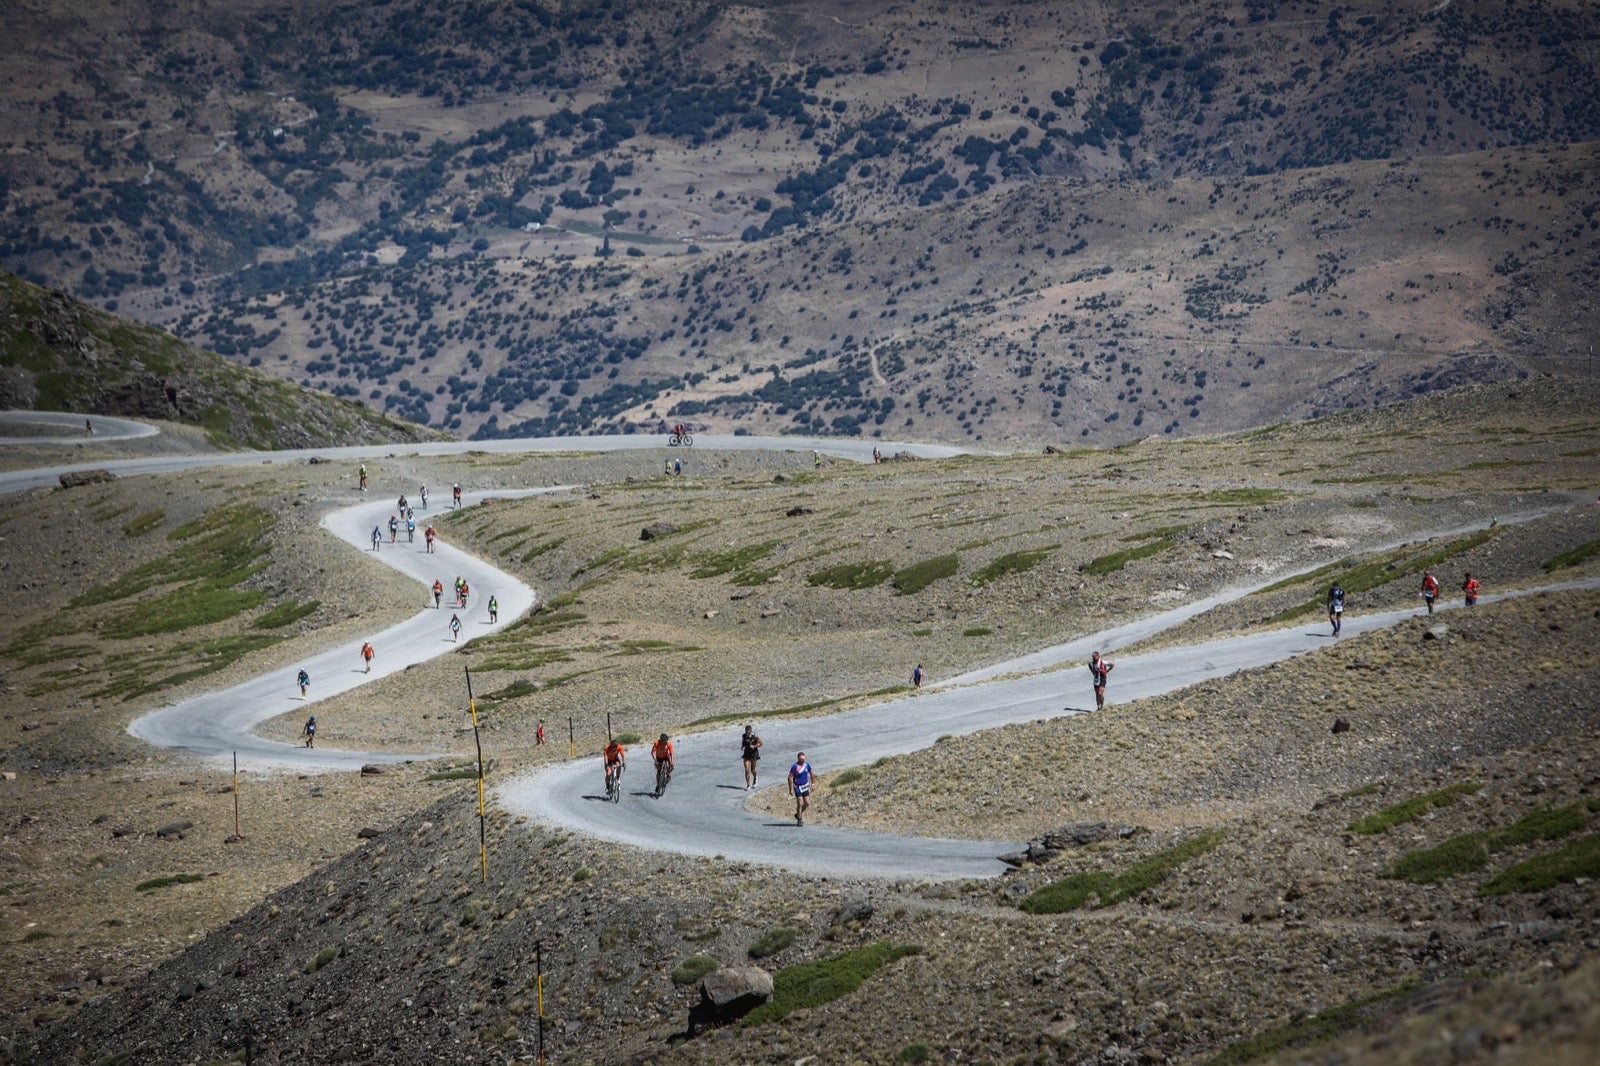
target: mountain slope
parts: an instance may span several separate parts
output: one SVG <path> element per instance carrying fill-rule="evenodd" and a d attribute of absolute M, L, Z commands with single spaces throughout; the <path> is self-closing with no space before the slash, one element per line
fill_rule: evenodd
<path fill-rule="evenodd" d="M 222 447 L 282 448 L 428 439 L 437 436 L 429 430 L 327 395 L 312 392 L 231 363 L 157 329 L 101 311 L 9 275 L 0 275 L 0 407 L 113 415 L 181 422 L 203 427 L 212 443 Z"/>

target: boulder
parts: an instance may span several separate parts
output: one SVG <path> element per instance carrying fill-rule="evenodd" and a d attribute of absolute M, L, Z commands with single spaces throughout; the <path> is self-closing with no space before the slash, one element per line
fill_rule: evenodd
<path fill-rule="evenodd" d="M 86 485 L 109 482 L 116 479 L 116 475 L 106 469 L 94 469 L 63 472 L 59 477 L 59 481 L 62 488 L 71 488 Z"/>
<path fill-rule="evenodd" d="M 1348 720 L 1342 717 L 1337 717 L 1332 726 L 1331 733 L 1338 734 L 1349 732 L 1352 727 Z"/>
<path fill-rule="evenodd" d="M 1044 833 L 1040 838 L 1029 841 L 1023 852 L 997 856 L 1001 861 L 1013 866 L 1047 861 L 1061 852 L 1112 839 L 1128 839 L 1146 831 L 1142 827 L 1101 822 L 1084 822 L 1062 826 Z"/>
<path fill-rule="evenodd" d="M 736 1020 L 756 1007 L 770 1000 L 773 993 L 773 978 L 767 971 L 755 966 L 722 967 L 704 976 L 698 984 L 702 999 L 690 1010 L 689 1031 L 691 1035 L 703 1027 L 726 1024 Z"/>
<path fill-rule="evenodd" d="M 1449 634 L 1449 627 L 1443 623 L 1438 623 L 1428 627 L 1423 633 L 1422 638 L 1425 641 L 1435 641 L 1442 640 Z"/>
<path fill-rule="evenodd" d="M 168 824 L 156 830 L 156 837 L 161 838 L 176 838 L 181 839 L 186 831 L 194 826 L 191 821 L 180 821 Z"/>
<path fill-rule="evenodd" d="M 679 528 L 671 523 L 660 522 L 644 527 L 641 531 L 639 540 L 648 541 L 677 532 Z"/>

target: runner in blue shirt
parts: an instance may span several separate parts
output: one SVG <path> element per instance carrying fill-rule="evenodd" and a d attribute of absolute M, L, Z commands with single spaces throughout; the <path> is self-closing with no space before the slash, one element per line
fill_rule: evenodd
<path fill-rule="evenodd" d="M 811 766 L 807 763 L 804 751 L 798 753 L 796 762 L 791 766 L 788 776 L 789 792 L 796 798 L 796 810 L 795 814 L 797 826 L 803 826 L 803 816 L 809 806 L 809 797 L 811 788 L 812 772 Z"/>

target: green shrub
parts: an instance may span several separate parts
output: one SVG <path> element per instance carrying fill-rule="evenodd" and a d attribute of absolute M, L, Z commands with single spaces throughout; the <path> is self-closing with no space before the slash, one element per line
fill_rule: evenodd
<path fill-rule="evenodd" d="M 304 972 L 308 974 L 314 973 L 334 961 L 338 954 L 337 949 L 330 947 L 325 947 L 314 956 L 308 960 L 304 967 Z"/>
<path fill-rule="evenodd" d="M 1523 892 L 1543 892 L 1562 882 L 1572 883 L 1581 878 L 1592 880 L 1600 878 L 1600 834 L 1592 833 L 1554 852 L 1533 857 L 1513 865 L 1494 878 L 1480 886 L 1479 893 L 1486 896 Z"/>
<path fill-rule="evenodd" d="M 589 868 L 585 866 L 580 866 L 572 873 L 572 880 L 575 882 L 584 882 L 593 876 L 593 871 Z"/>
<path fill-rule="evenodd" d="M 934 582 L 955 575 L 959 565 L 959 557 L 954 553 L 935 557 L 909 566 L 895 573 L 891 579 L 891 584 L 901 595 L 909 595 L 917 593 Z"/>
<path fill-rule="evenodd" d="M 478 768 L 469 766 L 430 773 L 424 776 L 423 781 L 442 781 L 476 779 L 479 775 Z"/>
<path fill-rule="evenodd" d="M 1600 539 L 1596 539 L 1557 555 L 1546 561 L 1543 565 L 1543 569 L 1547 572 L 1574 567 L 1600 555 Z"/>
<path fill-rule="evenodd" d="M 759 959 L 773 955 L 791 946 L 796 939 L 797 931 L 793 927 L 774 927 L 749 946 L 747 952 L 750 958 Z"/>
<path fill-rule="evenodd" d="M 674 983 L 682 985 L 692 984 L 720 967 L 720 963 L 714 958 L 703 955 L 692 955 L 682 960 L 672 972 L 671 977 Z"/>
<path fill-rule="evenodd" d="M 861 779 L 865 775 L 860 768 L 851 768 L 840 772 L 830 779 L 830 786 L 837 787 L 850 784 Z"/>
<path fill-rule="evenodd" d="M 778 1020 L 797 1010 L 819 1006 L 851 992 L 880 968 L 900 958 L 920 953 L 920 947 L 908 945 L 894 945 L 887 941 L 879 941 L 829 958 L 785 968 L 774 975 L 774 991 L 772 999 L 746 1015 L 741 1024 L 748 1026 Z"/>
<path fill-rule="evenodd" d="M 962 637 L 973 638 L 991 635 L 993 631 L 990 627 L 970 627 L 963 630 Z"/>
<path fill-rule="evenodd" d="M 1160 538 L 1126 549 L 1097 557 L 1080 568 L 1081 573 L 1097 576 L 1102 576 L 1121 570 L 1129 562 L 1156 554 L 1173 545 L 1172 540 L 1165 538 Z"/>
<path fill-rule="evenodd" d="M 1040 548 L 1017 551 L 1000 556 L 973 574 L 971 581 L 973 585 L 984 586 L 1006 576 L 1025 572 L 1031 569 L 1056 549 L 1058 544 Z"/>
<path fill-rule="evenodd" d="M 807 579 L 807 584 L 843 590 L 858 590 L 876 587 L 888 579 L 894 571 L 890 563 L 876 560 L 870 560 L 860 563 L 841 564 L 812 573 Z"/>
<path fill-rule="evenodd" d="M 1112 906 L 1159 884 L 1174 870 L 1185 862 L 1209 852 L 1221 842 L 1225 835 L 1221 830 L 1200 835 L 1142 860 L 1124 872 L 1086 871 L 1042 887 L 1023 899 L 1019 908 L 1033 914 L 1055 914 L 1083 908 L 1093 899 L 1095 908 Z"/>
<path fill-rule="evenodd" d="M 1421 795 L 1384 809 L 1350 824 L 1346 831 L 1364 835 L 1371 835 L 1386 831 L 1391 827 L 1412 821 L 1431 809 L 1446 807 L 1454 803 L 1463 796 L 1474 794 L 1482 788 L 1481 783 L 1461 782 Z"/>
<path fill-rule="evenodd" d="M 1384 871 L 1384 876 L 1419 883 L 1429 883 L 1482 868 L 1488 861 L 1490 855 L 1515 846 L 1556 839 L 1581 829 L 1587 824 L 1589 811 L 1583 803 L 1575 803 L 1565 807 L 1533 811 L 1506 828 L 1474 831 L 1454 837 L 1435 847 L 1401 856 Z"/>
<path fill-rule="evenodd" d="M 912 1043 L 901 1048 L 896 1057 L 896 1062 L 915 1064 L 929 1062 L 931 1052 L 927 1045 L 920 1043 Z"/>

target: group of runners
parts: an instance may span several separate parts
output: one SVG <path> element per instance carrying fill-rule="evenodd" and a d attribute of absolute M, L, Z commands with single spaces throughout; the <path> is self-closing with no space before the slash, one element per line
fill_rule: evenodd
<path fill-rule="evenodd" d="M 1346 593 L 1341 584 L 1336 581 L 1329 589 L 1327 597 L 1327 609 L 1333 636 L 1341 635 Z M 1420 588 L 1420 593 L 1429 616 L 1434 613 L 1435 604 L 1440 591 L 1440 582 L 1431 569 L 1425 569 Z M 1466 572 L 1461 587 L 1466 607 L 1476 606 L 1481 590 L 1481 583 L 1472 573 Z"/>
<path fill-rule="evenodd" d="M 806 758 L 805 752 L 801 751 L 789 769 L 787 780 L 787 791 L 795 800 L 795 820 L 797 826 L 803 826 L 813 784 L 813 770 Z M 604 748 L 602 759 L 606 794 L 608 798 L 615 799 L 620 796 L 620 779 L 626 768 L 626 751 L 620 740 L 613 736 Z M 739 748 L 747 792 L 757 786 L 763 740 L 747 724 L 739 738 Z M 661 798 L 675 768 L 675 748 L 667 733 L 662 733 L 651 747 L 651 757 L 656 773 L 655 798 Z"/>

